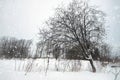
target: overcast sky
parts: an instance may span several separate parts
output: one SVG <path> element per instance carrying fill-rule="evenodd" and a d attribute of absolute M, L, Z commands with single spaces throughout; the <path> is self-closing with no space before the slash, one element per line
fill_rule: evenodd
<path fill-rule="evenodd" d="M 48 18 L 54 14 L 54 10 L 57 6 L 61 4 L 61 3 L 64 4 L 68 3 L 71 0 L 0 0 L 0 37 L 7 36 L 15 37 L 20 39 L 22 38 L 27 39 L 31 39 L 35 40 L 39 37 L 37 37 L 37 33 L 40 31 L 38 30 Z M 107 42 L 116 47 L 120 46 L 120 5 L 120 1 L 118 0 L 91 0 L 91 4 L 93 4 L 98 5 L 100 9 L 104 11 L 107 15 L 107 35 L 106 42 Z"/>

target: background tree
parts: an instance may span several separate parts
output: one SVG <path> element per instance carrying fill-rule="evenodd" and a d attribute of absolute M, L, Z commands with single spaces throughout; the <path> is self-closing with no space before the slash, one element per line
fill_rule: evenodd
<path fill-rule="evenodd" d="M 112 52 L 111 48 L 112 50 L 111 46 L 105 43 L 103 43 L 100 47 L 100 60 L 102 61 L 106 61 L 110 62 L 112 57 L 111 56 L 111 50 Z"/>
<path fill-rule="evenodd" d="M 80 60 L 81 59 L 85 60 L 84 56 L 81 54 L 84 53 L 80 51 L 77 47 L 78 46 L 73 46 L 72 48 L 68 50 L 65 56 L 67 59 L 76 59 Z M 93 59 L 94 60 L 100 60 L 100 50 L 96 47 L 92 49 L 94 50 L 90 52 Z"/>
<path fill-rule="evenodd" d="M 23 40 L 25 39 L 18 40 L 15 38 L 11 38 L 5 37 L 1 39 L 0 44 L 1 48 L 0 46 L 0 53 L 1 57 L 8 58 L 26 58 L 28 56 L 32 42 L 31 40 Z"/>
<path fill-rule="evenodd" d="M 79 59 L 84 59 L 84 57 L 83 57 L 81 52 L 80 52 L 78 48 L 75 48 L 78 46 L 74 46 L 70 49 L 69 49 L 65 55 L 66 59 L 74 59 L 74 60 L 76 59 L 81 60 Z"/>
<path fill-rule="evenodd" d="M 60 49 L 61 51 L 60 46 L 56 45 L 55 44 L 52 54 L 53 54 L 53 58 L 54 56 L 56 60 L 59 58 L 60 54 Z"/>
<path fill-rule="evenodd" d="M 31 49 L 32 42 L 33 41 L 29 40 L 22 39 L 18 41 L 19 43 L 18 47 L 19 51 L 18 49 L 20 55 L 19 58 L 21 55 L 21 58 L 25 58 L 29 56 L 28 55 Z"/>
<path fill-rule="evenodd" d="M 94 50 L 99 44 L 102 40 L 102 38 L 104 35 L 105 30 L 104 27 L 104 22 L 105 22 L 104 18 L 105 14 L 101 11 L 92 6 L 91 6 L 87 3 L 89 2 L 83 1 L 78 2 L 80 1 L 73 0 L 67 7 L 60 7 L 56 9 L 56 12 L 54 16 L 49 19 L 46 23 L 48 27 L 46 30 L 40 30 L 40 43 L 43 49 L 43 51 L 46 51 L 46 53 L 51 53 L 51 50 L 55 49 L 52 47 L 55 45 L 60 45 L 60 48 L 64 48 L 65 51 L 69 49 L 70 49 L 75 46 L 78 46 L 75 48 L 79 49 L 80 54 L 85 58 L 83 59 L 90 61 L 91 67 L 92 65 L 93 72 L 97 71 L 93 63 L 92 53 L 95 53 Z M 65 52 L 64 51 L 60 51 L 63 52 Z"/>

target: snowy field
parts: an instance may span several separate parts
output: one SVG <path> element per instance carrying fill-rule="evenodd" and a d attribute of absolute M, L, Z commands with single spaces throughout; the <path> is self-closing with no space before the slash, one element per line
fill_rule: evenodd
<path fill-rule="evenodd" d="M 48 60 L 46 59 L 40 59 L 34 60 L 30 59 L 20 60 L 13 59 L 15 60 L 7 60 L 3 59 L 5 60 L 0 60 L 0 80 L 114 80 L 115 75 L 120 69 L 119 67 L 115 68 L 111 68 L 111 65 L 114 65 L 112 64 L 110 64 L 103 68 L 100 62 L 95 62 L 95 66 L 97 67 L 97 72 L 92 74 L 91 69 L 89 62 L 85 61 L 77 61 L 63 60 L 57 61 L 53 59 L 52 58 L 49 62 L 49 67 L 47 67 L 48 63 L 47 65 Z M 117 80 L 120 80 L 120 73 L 117 77 Z M 46 69 L 48 69 L 47 72 L 46 74 Z M 117 65 L 119 65 L 118 63 Z"/>

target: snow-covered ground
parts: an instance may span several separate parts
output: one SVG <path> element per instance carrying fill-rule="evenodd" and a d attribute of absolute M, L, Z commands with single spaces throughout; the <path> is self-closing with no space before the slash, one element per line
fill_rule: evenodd
<path fill-rule="evenodd" d="M 64 60 L 56 61 L 55 59 L 51 59 L 49 62 L 49 67 L 47 68 L 48 63 L 47 65 L 48 60 L 46 59 L 40 59 L 34 60 L 30 59 L 20 60 L 15 59 L 13 60 L 0 60 L 0 80 L 114 80 L 114 76 L 115 77 L 113 73 L 117 73 L 120 69 L 120 68 L 113 68 L 109 67 L 113 64 L 111 64 L 105 67 L 101 67 L 103 66 L 99 63 L 101 62 L 95 62 L 95 66 L 97 67 L 97 72 L 92 74 L 91 69 L 89 62 L 85 61 L 76 61 Z M 120 73 L 117 79 L 118 80 L 120 80 Z M 46 74 L 46 69 L 48 69 L 47 72 Z M 57 70 L 59 71 L 56 71 Z"/>

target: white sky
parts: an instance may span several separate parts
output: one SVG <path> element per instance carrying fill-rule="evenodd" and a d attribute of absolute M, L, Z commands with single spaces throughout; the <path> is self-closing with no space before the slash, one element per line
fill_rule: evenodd
<path fill-rule="evenodd" d="M 19 38 L 30 39 L 34 39 L 34 40 L 38 38 L 37 35 L 37 33 L 40 31 L 38 30 L 48 18 L 54 14 L 54 9 L 59 5 L 68 3 L 68 2 L 72 0 L 0 0 L 0 37 L 5 36 L 9 36 Z M 120 26 L 120 17 L 119 12 L 120 14 L 120 10 L 119 6 L 120 2 L 119 0 L 91 0 L 91 3 L 99 6 L 107 15 L 107 25 L 109 25 L 109 27 L 107 29 L 107 36 L 106 41 L 112 45 L 115 46 L 120 46 Z"/>

